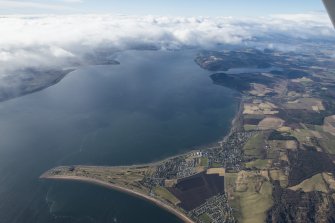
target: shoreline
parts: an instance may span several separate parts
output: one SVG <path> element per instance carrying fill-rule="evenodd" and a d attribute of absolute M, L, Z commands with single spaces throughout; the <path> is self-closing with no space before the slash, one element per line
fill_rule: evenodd
<path fill-rule="evenodd" d="M 104 187 L 108 189 L 114 190 L 120 192 L 136 197 L 151 203 L 174 215 L 181 220 L 186 223 L 196 223 L 184 213 L 175 209 L 175 208 L 158 200 L 154 198 L 136 191 L 112 184 L 102 181 L 95 179 L 83 177 L 73 176 L 46 176 L 47 172 L 40 176 L 40 179 L 53 180 L 73 181 L 87 183 Z"/>
<path fill-rule="evenodd" d="M 165 210 L 174 215 L 181 220 L 186 223 L 196 223 L 184 213 L 169 205 L 155 198 L 145 194 L 129 189 L 99 180 L 90 178 L 75 176 L 49 176 L 47 171 L 39 177 L 41 179 L 52 180 L 74 181 L 92 184 L 100 186 L 123 193 L 136 197 L 151 203 Z M 238 129 L 240 124 L 240 118 L 243 111 L 244 100 L 241 98 L 234 117 L 231 122 L 231 125 L 229 130 L 222 139 L 212 143 L 213 144 L 217 143 L 221 145 L 226 141 L 228 137 Z M 179 154 L 174 156 L 168 157 L 162 160 L 153 162 L 152 163 L 138 164 L 119 166 L 100 166 L 98 167 L 112 168 L 137 167 L 157 165 L 168 160 L 191 153 L 191 152 L 196 150 L 193 149 L 185 153 Z M 93 165 L 74 165 L 80 167 L 97 167 Z"/>

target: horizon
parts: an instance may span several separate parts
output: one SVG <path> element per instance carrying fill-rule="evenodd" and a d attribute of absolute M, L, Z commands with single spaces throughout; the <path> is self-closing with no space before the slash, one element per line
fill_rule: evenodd
<path fill-rule="evenodd" d="M 167 2 L 160 1 L 146 0 L 140 2 L 133 0 L 127 0 L 122 2 L 111 0 L 113 1 L 100 0 L 96 1 L 88 0 L 35 0 L 31 1 L 27 0 L 16 1 L 8 0 L 0 0 L 0 14 L 5 15 L 22 14 L 26 15 L 33 14 L 110 14 L 136 15 L 141 16 L 147 15 L 160 16 L 181 16 L 185 17 L 196 16 L 241 16 L 245 17 L 264 16 L 276 14 L 297 14 L 315 12 L 325 12 L 322 2 L 313 0 L 298 0 L 294 1 L 286 0 L 281 1 L 271 0 L 255 0 L 251 5 L 249 0 L 213 0 L 210 2 L 202 0 L 188 0 L 180 1 L 174 0 Z"/>

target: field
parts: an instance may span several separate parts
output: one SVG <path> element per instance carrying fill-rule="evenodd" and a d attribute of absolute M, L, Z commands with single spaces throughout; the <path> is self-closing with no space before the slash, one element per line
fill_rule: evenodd
<path fill-rule="evenodd" d="M 285 104 L 285 106 L 288 110 L 289 109 L 308 110 L 318 112 L 325 110 L 325 108 L 321 100 L 320 99 L 312 98 L 301 98 L 294 101 L 291 101 Z"/>
<path fill-rule="evenodd" d="M 284 188 L 287 187 L 288 183 L 288 176 L 286 176 L 282 170 L 270 170 L 270 176 L 273 181 L 278 181 L 280 182 L 280 186 Z"/>
<path fill-rule="evenodd" d="M 297 150 L 298 148 L 298 143 L 294 140 L 270 140 L 268 142 L 271 148 L 274 148 L 276 150 L 287 150 L 285 149 L 293 150 Z"/>
<path fill-rule="evenodd" d="M 288 155 L 287 157 L 288 150 L 292 151 L 296 151 L 298 148 L 298 142 L 294 140 L 269 140 L 268 143 L 269 146 L 267 150 L 267 158 L 276 160 L 277 161 L 283 161 L 288 162 Z"/>
<path fill-rule="evenodd" d="M 249 94 L 260 97 L 263 97 L 267 95 L 268 94 L 273 92 L 274 91 L 266 86 L 266 85 L 254 83 L 252 85 L 251 83 L 252 89 L 253 90 L 249 91 Z"/>
<path fill-rule="evenodd" d="M 335 136 L 332 135 L 332 134 L 325 132 L 320 132 L 321 136 L 322 136 L 322 140 L 319 140 L 319 143 L 321 146 L 325 151 L 326 152 L 331 154 L 335 154 Z"/>
<path fill-rule="evenodd" d="M 330 173 L 324 173 L 322 174 L 323 178 L 328 185 L 330 190 L 331 190 L 335 191 L 335 181 L 334 174 Z"/>
<path fill-rule="evenodd" d="M 274 130 L 279 128 L 283 126 L 285 122 L 285 121 L 279 118 L 273 117 L 266 117 L 268 118 L 264 118 L 258 125 L 259 129 L 262 130 L 267 130 L 274 129 Z"/>
<path fill-rule="evenodd" d="M 258 130 L 258 126 L 256 125 L 244 125 L 244 130 L 247 131 Z"/>
<path fill-rule="evenodd" d="M 267 209 L 268 211 L 272 206 L 272 185 L 266 178 L 255 172 L 250 172 L 242 171 L 237 174 L 235 183 L 235 187 L 230 198 L 231 204 L 235 211 L 235 215 L 237 218 L 238 222 L 247 223 L 255 223 L 264 222 L 266 218 Z M 232 181 L 235 178 L 231 178 Z"/>
<path fill-rule="evenodd" d="M 264 169 L 266 169 L 270 167 L 271 166 L 270 162 L 272 161 L 266 159 L 266 160 L 257 159 L 257 160 L 252 161 L 245 164 L 246 167 L 249 168 Z"/>
<path fill-rule="evenodd" d="M 265 138 L 264 133 L 260 132 L 258 132 L 258 133 L 250 138 L 245 145 L 243 149 L 246 156 L 262 159 L 265 153 L 264 148 Z"/>
<path fill-rule="evenodd" d="M 201 157 L 200 163 L 200 167 L 201 166 L 207 167 L 208 165 L 208 158 L 204 157 Z"/>
<path fill-rule="evenodd" d="M 238 174 L 239 173 L 226 173 L 225 176 L 225 182 L 224 180 L 225 188 L 225 192 L 228 193 L 228 197 L 229 196 L 234 194 L 234 192 L 236 185 L 236 181 Z"/>
<path fill-rule="evenodd" d="M 271 115 L 276 114 L 279 112 L 275 110 L 278 107 L 273 104 L 268 102 L 255 102 L 253 103 L 245 103 L 244 105 L 244 109 L 243 114 L 246 115 Z"/>
<path fill-rule="evenodd" d="M 310 130 L 302 129 L 297 129 L 292 132 L 292 135 L 297 138 L 300 143 L 303 143 L 307 145 L 311 145 L 310 138 L 314 137 L 313 136 L 312 132 Z"/>
<path fill-rule="evenodd" d="M 211 168 L 207 170 L 207 174 L 218 174 L 220 176 L 225 176 L 225 169 L 223 168 Z"/>
<path fill-rule="evenodd" d="M 305 77 L 301 77 L 303 78 L 294 79 L 291 81 L 297 83 L 308 84 L 312 82 L 314 82 L 309 78 Z"/>
<path fill-rule="evenodd" d="M 205 213 L 206 214 L 202 214 L 200 217 L 201 220 L 205 223 L 211 223 L 212 221 L 212 219 Z"/>
<path fill-rule="evenodd" d="M 224 177 L 222 177 L 217 174 L 209 174 L 201 173 L 196 175 L 179 180 L 175 187 L 171 188 L 167 188 L 171 193 L 181 201 L 180 205 L 184 210 L 188 211 L 192 210 L 197 207 L 204 203 L 207 199 L 219 193 L 224 193 Z"/>
<path fill-rule="evenodd" d="M 299 184 L 295 186 L 288 188 L 295 191 L 301 190 L 305 192 L 319 191 L 322 192 L 327 193 L 328 191 L 327 185 L 324 180 L 322 174 L 317 174 L 310 178 L 305 180 Z"/>
<path fill-rule="evenodd" d="M 335 115 L 333 116 L 326 117 L 324 122 L 323 129 L 324 131 L 329 133 L 335 136 Z"/>
<path fill-rule="evenodd" d="M 177 198 L 166 189 L 162 187 L 157 187 L 154 189 L 154 193 L 159 197 L 175 205 L 179 204 L 180 202 Z"/>

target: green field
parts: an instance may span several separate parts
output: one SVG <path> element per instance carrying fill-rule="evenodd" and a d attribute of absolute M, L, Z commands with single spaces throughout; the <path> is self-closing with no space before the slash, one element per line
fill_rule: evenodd
<path fill-rule="evenodd" d="M 326 132 L 320 132 L 321 136 L 322 134 L 323 139 L 319 140 L 319 142 L 322 148 L 326 150 L 324 151 L 331 154 L 335 154 L 335 136 L 332 135 Z"/>
<path fill-rule="evenodd" d="M 200 162 L 200 166 L 201 166 L 207 167 L 208 165 L 208 161 L 209 163 L 208 158 L 204 157 L 202 157 Z"/>
<path fill-rule="evenodd" d="M 249 168 L 263 169 L 267 169 L 269 166 L 269 160 L 265 159 L 266 160 L 258 159 L 253 161 L 252 161 L 245 164 L 246 167 Z"/>
<path fill-rule="evenodd" d="M 258 175 L 254 172 L 245 172 L 243 178 L 238 177 L 237 180 L 236 188 L 233 193 L 233 198 L 230 202 L 235 212 L 234 214 L 238 221 L 244 223 L 254 223 L 265 222 L 267 211 L 271 208 L 273 204 L 272 195 L 272 184 L 266 180 L 263 176 Z"/>
<path fill-rule="evenodd" d="M 273 181 L 279 181 L 281 187 L 286 188 L 288 185 L 288 177 L 286 176 L 282 170 L 270 170 L 270 176 Z"/>
<path fill-rule="evenodd" d="M 156 187 L 154 190 L 155 194 L 159 197 L 170 202 L 171 203 L 175 205 L 181 202 L 171 193 L 166 189 L 162 187 Z"/>
<path fill-rule="evenodd" d="M 211 223 L 212 221 L 212 220 L 206 213 L 204 214 L 203 214 L 199 217 L 203 222 L 207 223 Z"/>
<path fill-rule="evenodd" d="M 317 174 L 312 177 L 293 187 L 288 188 L 295 191 L 296 191 L 301 189 L 302 191 L 307 192 L 318 191 L 326 193 L 328 192 L 327 184 L 325 182 L 322 176 L 322 174 Z"/>
<path fill-rule="evenodd" d="M 258 126 L 256 125 L 244 125 L 244 130 L 247 131 L 257 130 L 258 128 Z"/>
<path fill-rule="evenodd" d="M 222 167 L 222 164 L 218 163 L 212 163 L 211 167 L 215 168 L 219 168 Z"/>
<path fill-rule="evenodd" d="M 261 159 L 264 157 L 264 151 L 263 147 L 265 142 L 265 138 L 264 133 L 260 132 L 250 138 L 245 145 L 243 149 L 246 156 L 248 156 Z"/>

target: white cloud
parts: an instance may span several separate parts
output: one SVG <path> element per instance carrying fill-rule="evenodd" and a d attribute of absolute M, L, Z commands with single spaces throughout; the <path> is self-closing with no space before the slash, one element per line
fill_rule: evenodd
<path fill-rule="evenodd" d="M 80 57 L 99 48 L 114 50 L 120 50 L 150 46 L 162 49 L 179 49 L 183 47 L 212 47 L 218 44 L 241 44 L 245 42 L 251 42 L 255 39 L 267 39 L 275 43 L 277 36 L 284 38 L 292 38 L 313 39 L 317 38 L 334 39 L 335 35 L 330 22 L 326 14 L 317 13 L 289 15 L 279 15 L 256 18 L 233 18 L 229 17 L 211 18 L 202 17 L 198 18 L 164 17 L 144 16 L 146 17 L 102 15 L 69 15 L 47 16 L 6 16 L 0 17 L 0 69 L 5 70 L 28 66 L 45 66 L 51 64 L 64 65 L 69 58 Z M 0 5 L 12 3 L 14 1 L 0 1 Z"/>
<path fill-rule="evenodd" d="M 24 1 L 6 0 L 0 0 L 0 10 L 17 9 L 43 9 L 60 11 L 64 10 L 68 11 L 69 10 L 73 10 L 73 9 L 68 7 L 56 4 L 41 3 L 37 2 L 29 1 Z M 70 1 L 72 0 L 68 0 Z"/>

